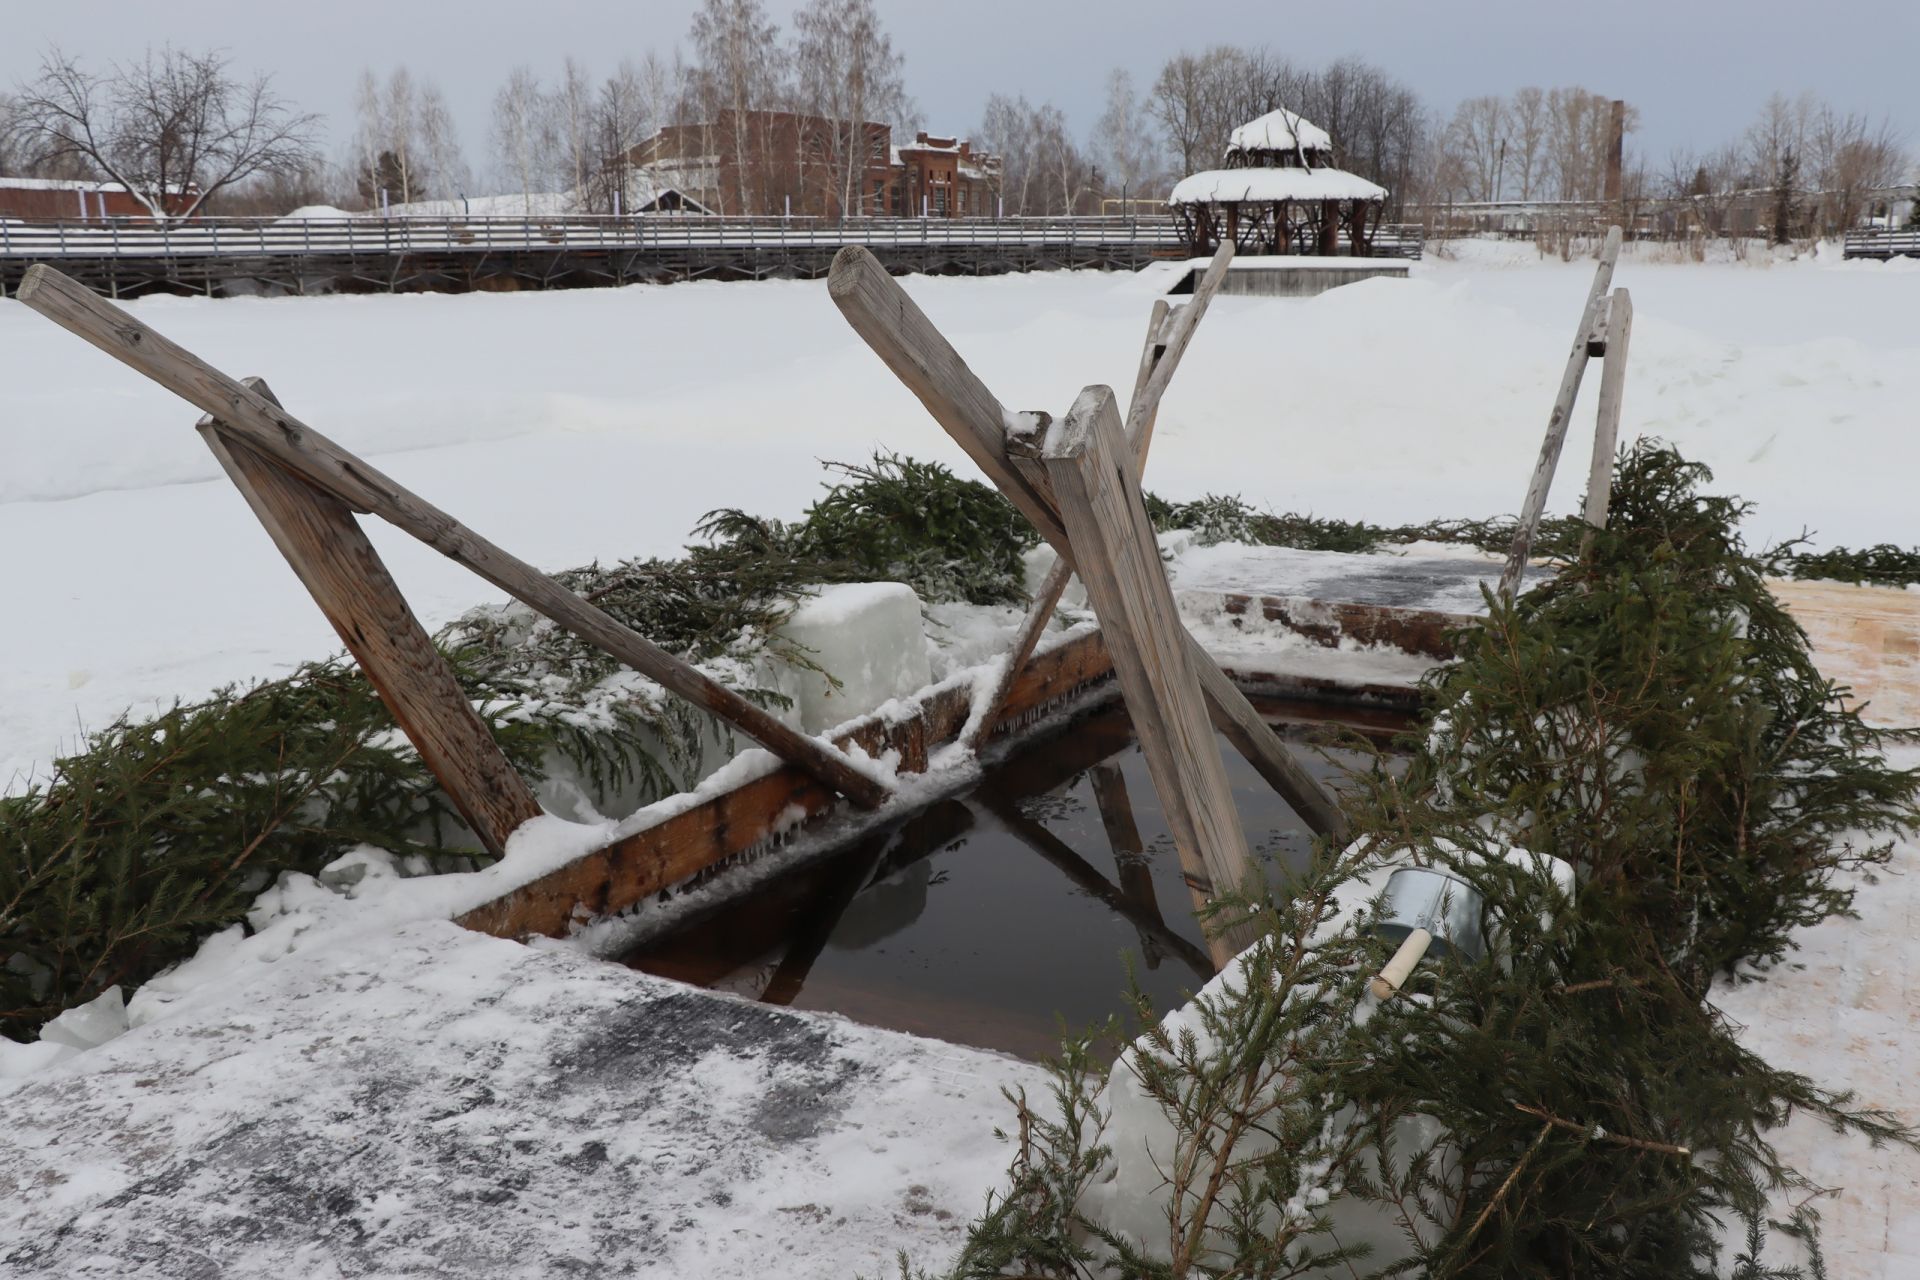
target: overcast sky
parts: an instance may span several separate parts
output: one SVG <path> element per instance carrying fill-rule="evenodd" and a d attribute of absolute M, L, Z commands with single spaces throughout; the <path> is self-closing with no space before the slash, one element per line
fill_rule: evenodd
<path fill-rule="evenodd" d="M 1892 118 L 1910 145 L 1920 144 L 1920 1 L 1856 0 L 1813 6 L 1776 0 L 1614 0 L 1582 6 L 1559 0 L 1465 0 L 1448 6 L 1379 0 L 1104 0 L 877 0 L 926 121 L 938 133 L 975 128 L 990 91 L 1016 92 L 1058 104 L 1084 137 L 1099 111 L 1106 73 L 1115 65 L 1131 70 L 1144 89 L 1169 53 L 1219 42 L 1261 44 L 1304 64 L 1357 52 L 1406 82 L 1443 116 L 1463 97 L 1573 84 L 1633 102 L 1641 112 L 1641 131 L 1627 142 L 1657 170 L 1673 147 L 1713 147 L 1741 131 L 1770 92 L 1812 90 L 1840 107 Z M 570 52 L 603 76 L 622 57 L 683 44 L 695 0 L 302 0 L 63 0 L 0 0 L 0 86 L 31 75 L 49 42 L 98 63 L 137 54 L 150 43 L 225 48 L 239 67 L 272 71 L 283 95 L 326 115 L 331 153 L 350 136 L 352 84 L 363 65 L 382 71 L 401 62 L 444 88 L 455 111 L 468 159 L 482 173 L 490 169 L 486 132 L 490 98 L 511 67 L 524 61 L 549 78 Z M 769 12 L 786 28 L 796 0 L 768 0 Z"/>

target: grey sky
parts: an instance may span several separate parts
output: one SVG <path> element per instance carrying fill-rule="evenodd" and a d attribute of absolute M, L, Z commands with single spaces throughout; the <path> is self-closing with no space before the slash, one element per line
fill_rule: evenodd
<path fill-rule="evenodd" d="M 959 0 L 878 0 L 929 127 L 964 132 L 977 125 L 985 96 L 999 89 L 1057 103 L 1084 136 L 1098 113 L 1107 70 L 1125 66 L 1145 88 L 1168 53 L 1223 41 L 1263 44 L 1306 64 L 1356 52 L 1404 80 L 1441 114 L 1467 96 L 1575 83 L 1637 104 L 1643 128 L 1628 144 L 1657 167 L 1675 146 L 1712 147 L 1742 130 L 1770 92 L 1811 90 L 1843 108 L 1892 117 L 1911 145 L 1920 144 L 1920 4 L 1912 0 L 1852 0 L 1820 7 L 1769 0 L 1615 0 L 1589 7 L 1548 0 L 1472 0 L 1448 6 L 1380 0 L 1303 4 L 1287 0 Z M 274 71 L 283 94 L 328 117 L 331 149 L 351 134 L 351 88 L 362 65 L 382 70 L 401 62 L 447 91 L 468 157 L 481 172 L 489 169 L 486 130 L 490 97 L 513 65 L 524 61 L 547 77 L 570 52 L 604 75 L 621 57 L 682 43 L 695 0 L 301 0 L 101 0 L 55 4 L 0 0 L 0 85 L 31 75 L 49 41 L 94 62 L 136 55 L 148 44 L 225 47 L 241 66 Z M 796 0 L 769 0 L 769 10 L 785 27 Z"/>

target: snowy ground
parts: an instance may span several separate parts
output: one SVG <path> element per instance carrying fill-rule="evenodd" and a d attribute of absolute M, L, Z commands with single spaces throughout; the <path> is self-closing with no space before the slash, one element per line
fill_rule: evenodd
<path fill-rule="evenodd" d="M 142 1029 L 0 1099 L 10 1154 L 0 1165 L 0 1273 L 10 1277 L 485 1277 L 758 1275 L 825 1280 L 891 1276 L 899 1249 L 926 1261 L 949 1255 L 1008 1159 L 992 1130 L 1010 1118 L 1000 1087 L 1043 1087 L 1037 1068 L 987 1053 L 713 995 L 555 949 L 535 950 L 433 922 L 301 953 L 183 1016 Z"/>
<path fill-rule="evenodd" d="M 818 282 L 762 282 L 530 294 L 140 302 L 135 313 L 233 374 L 262 374 L 295 412 L 524 557 L 547 567 L 676 549 L 701 513 L 722 505 L 793 516 L 817 493 L 822 459 L 861 460 L 877 447 L 967 464 L 911 398 L 850 333 Z M 190 430 L 196 412 L 10 300 L 0 302 L 0 547 L 9 548 L 7 629 L 0 633 L 0 788 L 125 707 L 276 671 L 337 646 L 328 629 Z M 1235 491 L 1274 507 L 1385 521 L 1512 511 L 1528 476 L 1590 269 L 1501 248 L 1416 266 L 1416 280 L 1360 283 L 1308 300 L 1223 297 L 1201 330 L 1161 414 L 1149 484 L 1171 497 Z M 1724 485 L 1760 503 L 1754 532 L 1773 537 L 1815 527 L 1823 542 L 1919 541 L 1910 498 L 1920 441 L 1910 428 L 1920 396 L 1919 272 L 1872 263 L 1702 266 L 1627 261 L 1616 277 L 1637 301 L 1625 431 L 1659 433 L 1715 467 Z M 982 279 L 908 278 L 904 283 L 1011 407 L 1062 410 L 1084 383 L 1130 385 L 1153 282 L 1124 275 L 1057 273 Z M 434 626 L 493 593 L 466 573 L 382 527 L 374 534 L 418 610 Z M 1579 499 L 1591 399 L 1585 402 L 1552 505 L 1569 511 Z"/>

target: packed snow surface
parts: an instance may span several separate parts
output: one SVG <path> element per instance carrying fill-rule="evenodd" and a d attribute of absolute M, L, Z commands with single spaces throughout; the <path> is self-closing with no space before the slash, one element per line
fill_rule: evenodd
<path fill-rule="evenodd" d="M 950 1254 L 1008 1158 L 991 1131 L 1009 1115 L 1000 1087 L 1043 1087 L 1039 1069 L 996 1055 L 714 995 L 569 953 L 484 938 L 442 921 L 300 953 L 192 1013 L 143 1028 L 0 1097 L 9 1158 L 0 1162 L 0 1273 L 12 1277 L 755 1275 L 832 1280 L 892 1274 L 897 1250 L 930 1262 Z"/>

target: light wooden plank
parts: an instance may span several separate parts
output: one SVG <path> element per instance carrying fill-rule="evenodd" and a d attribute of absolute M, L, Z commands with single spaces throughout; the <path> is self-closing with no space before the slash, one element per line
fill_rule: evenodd
<path fill-rule="evenodd" d="M 514 829 L 542 812 L 529 787 L 516 772 L 474 710 L 446 662 L 415 617 L 378 554 L 345 504 L 289 473 L 245 443 L 228 437 L 221 424 L 209 416 L 197 424 L 200 434 L 363 671 L 456 808 L 489 852 L 501 856 Z M 247 385 L 272 404 L 280 403 L 262 381 L 248 378 Z"/>
<path fill-rule="evenodd" d="M 1609 308 L 1608 339 L 1599 392 L 1596 430 L 1584 511 L 1585 523 L 1597 529 L 1607 526 L 1614 458 L 1616 452 L 1629 350 L 1633 311 L 1629 291 L 1623 288 L 1613 291 Z M 1583 541 L 1583 547 L 1593 536 L 1589 532 Z"/>
<path fill-rule="evenodd" d="M 1077 568 L 1099 620 L 1136 734 L 1182 864 L 1210 896 L 1239 890 L 1250 875 L 1251 857 L 1159 552 L 1111 390 L 1093 386 L 1083 392 L 1063 421 L 1050 431 L 1042 454 L 1077 561 Z"/>
<path fill-rule="evenodd" d="M 1540 453 L 1530 480 L 1499 588 L 1501 595 L 1511 599 L 1524 572 L 1568 429 L 1570 417 L 1588 359 L 1588 341 L 1613 275 L 1622 243 L 1622 229 L 1614 225 L 1607 234 L 1550 417 Z"/>
<path fill-rule="evenodd" d="M 994 398 L 953 348 L 871 254 L 856 246 L 837 254 L 829 284 L 830 296 L 862 338 L 922 401 L 929 413 L 1029 520 L 1069 567 L 1074 554 L 1055 507 L 1045 469 L 1032 459 L 1016 460 L 1009 448 L 1023 424 Z M 1196 640 L 1186 637 L 1218 728 L 1316 832 L 1344 838 L 1345 826 L 1332 799 L 1298 762 Z"/>
<path fill-rule="evenodd" d="M 877 807 L 891 789 L 820 740 L 799 733 L 753 703 L 653 643 L 429 503 L 270 402 L 73 281 L 41 264 L 30 269 L 17 299 L 218 419 L 230 434 L 356 510 L 379 515 L 502 590 L 680 696 L 729 723 L 783 759 L 795 763 L 864 807 Z"/>
<path fill-rule="evenodd" d="M 1034 651 L 1047 628 L 1072 575 L 1069 565 L 1057 555 L 1036 592 L 986 701 L 984 713 L 979 717 L 966 743 L 976 754 L 991 736 L 999 710 L 1009 690 Z M 1161 339 L 1169 313 L 1169 304 L 1161 298 L 1153 303 L 1134 388 L 1134 402 L 1139 402 L 1144 389 L 1167 344 Z M 1153 415 L 1148 414 L 1143 432 L 1132 438 L 1140 440 L 1136 453 L 1143 468 L 1146 449 L 1151 437 Z"/>

